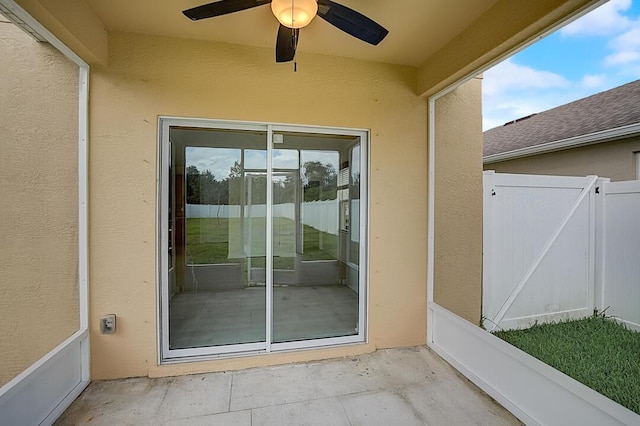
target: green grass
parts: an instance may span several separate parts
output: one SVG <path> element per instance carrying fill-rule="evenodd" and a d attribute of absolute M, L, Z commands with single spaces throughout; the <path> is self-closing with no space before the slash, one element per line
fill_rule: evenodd
<path fill-rule="evenodd" d="M 187 264 L 204 264 L 237 263 L 241 259 L 233 257 L 229 258 L 229 233 L 240 235 L 240 219 L 212 218 L 189 218 L 186 226 Z M 304 225 L 303 235 L 304 247 L 303 260 L 329 260 L 337 258 L 337 252 L 338 236 L 322 232 L 312 227 Z M 280 251 L 285 255 L 274 258 L 274 268 L 279 269 L 293 269 L 294 237 L 294 222 L 284 218 L 274 218 L 274 250 L 276 254 Z M 264 247 L 265 241 L 264 231 L 265 227 L 264 218 L 253 219 L 253 229 L 254 247 Z M 255 256 L 252 264 L 256 267 L 264 267 L 264 256 Z"/>
<path fill-rule="evenodd" d="M 495 335 L 560 371 L 635 412 L 640 414 L 640 333 L 632 331 L 622 325 L 601 316 L 595 316 L 585 319 L 537 325 L 525 330 L 496 331 Z"/>
<path fill-rule="evenodd" d="M 228 233 L 229 219 L 206 218 L 208 219 L 191 218 L 187 220 L 186 232 L 187 258 L 187 264 L 206 264 L 229 263 L 237 263 L 239 259 L 228 259 Z"/>

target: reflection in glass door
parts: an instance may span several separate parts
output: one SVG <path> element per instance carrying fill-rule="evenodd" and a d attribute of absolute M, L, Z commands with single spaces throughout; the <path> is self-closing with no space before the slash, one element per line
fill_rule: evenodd
<path fill-rule="evenodd" d="M 259 286 L 251 276 L 252 260 L 263 259 L 266 255 L 266 134 L 253 132 L 172 128 L 170 134 L 170 143 L 173 160 L 171 169 L 174 174 L 170 190 L 175 206 L 175 217 L 170 217 L 173 240 L 174 265 L 168 303 L 169 349 L 184 349 L 264 342 L 266 337 L 266 312 L 264 279 Z"/>
<path fill-rule="evenodd" d="M 339 179 L 339 176 L 351 176 L 348 171 L 354 147 L 359 146 L 359 138 L 332 137 L 314 134 L 284 133 L 273 155 L 273 207 L 273 344 L 334 338 L 358 335 L 361 303 L 357 259 L 353 264 L 348 255 L 353 245 L 348 228 L 348 212 L 340 209 L 341 197 L 356 199 L 358 195 L 349 179 Z"/>
<path fill-rule="evenodd" d="M 344 134 L 320 130 L 315 132 L 292 126 L 268 126 L 259 124 L 235 125 L 235 130 L 221 128 L 203 120 L 184 125 L 180 119 L 162 119 L 161 268 L 162 285 L 160 309 L 162 360 L 251 351 L 266 352 L 364 341 L 366 281 L 361 267 L 364 256 L 364 213 L 360 200 L 366 193 L 362 147 L 364 132 L 344 130 Z"/>

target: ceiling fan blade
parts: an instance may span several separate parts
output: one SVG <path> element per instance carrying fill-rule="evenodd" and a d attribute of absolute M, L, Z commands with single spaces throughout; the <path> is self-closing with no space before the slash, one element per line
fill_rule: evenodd
<path fill-rule="evenodd" d="M 361 40 L 376 46 L 385 38 L 388 33 L 386 29 L 374 21 L 358 12 L 329 0 L 318 0 L 318 15 L 329 23 L 343 31 Z"/>
<path fill-rule="evenodd" d="M 280 24 L 278 31 L 276 43 L 276 62 L 280 63 L 292 61 L 294 59 L 299 36 L 299 29 L 292 29 Z"/>
<path fill-rule="evenodd" d="M 228 14 L 266 4 L 271 3 L 271 0 L 221 0 L 182 11 L 184 15 L 194 21 Z"/>

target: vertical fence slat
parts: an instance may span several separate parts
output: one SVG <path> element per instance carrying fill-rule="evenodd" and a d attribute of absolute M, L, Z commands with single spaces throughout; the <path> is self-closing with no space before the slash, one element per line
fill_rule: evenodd
<path fill-rule="evenodd" d="M 491 194 L 493 190 L 494 184 L 495 171 L 484 171 L 483 174 L 483 259 L 483 283 L 488 283 L 493 281 L 493 262 L 487 261 L 487 253 L 495 252 L 493 245 L 491 221 L 493 217 L 491 206 Z M 488 299 L 488 293 L 482 285 L 482 312 L 485 312 L 485 307 L 490 306 L 490 302 Z"/>
<path fill-rule="evenodd" d="M 604 288 L 606 265 L 606 250 L 605 246 L 606 236 L 606 211 L 605 207 L 606 195 L 606 187 L 610 180 L 609 178 L 599 178 L 596 184 L 600 191 L 596 196 L 595 219 L 595 247 L 596 259 L 594 267 L 595 269 L 594 292 L 594 308 L 601 312 L 605 308 L 604 303 Z"/>
<path fill-rule="evenodd" d="M 602 249 L 602 256 L 604 260 L 602 294 L 602 309 L 609 315 L 624 323 L 629 327 L 640 331 L 640 181 L 628 181 L 608 183 L 604 185 L 604 235 Z"/>

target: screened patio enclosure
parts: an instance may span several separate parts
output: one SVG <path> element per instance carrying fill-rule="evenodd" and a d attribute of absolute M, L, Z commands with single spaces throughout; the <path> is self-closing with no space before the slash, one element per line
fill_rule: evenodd
<path fill-rule="evenodd" d="M 361 203 L 363 187 L 363 142 L 366 138 L 365 132 L 251 124 L 200 122 L 193 126 L 179 119 L 164 119 L 162 137 L 162 222 L 164 259 L 161 273 L 164 278 L 161 299 L 163 358 L 167 359 L 249 351 L 267 351 L 364 341 L 364 280 L 361 263 L 365 220 Z"/>

